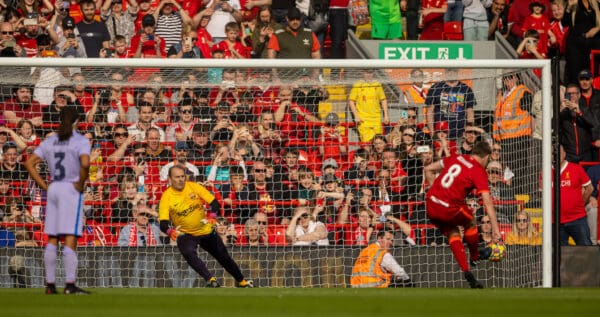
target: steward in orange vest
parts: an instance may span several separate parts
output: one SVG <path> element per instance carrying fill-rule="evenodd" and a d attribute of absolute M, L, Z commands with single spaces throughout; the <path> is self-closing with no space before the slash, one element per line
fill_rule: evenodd
<path fill-rule="evenodd" d="M 350 281 L 351 288 L 364 288 L 411 287 L 415 287 L 406 272 L 397 262 L 388 251 L 392 244 L 394 236 L 391 231 L 380 231 L 377 235 L 377 242 L 371 244 L 362 250 L 357 259 L 354 265 Z M 392 276 L 396 277 L 392 282 Z"/>
<path fill-rule="evenodd" d="M 495 111 L 496 122 L 493 126 L 493 133 L 494 139 L 498 141 L 532 135 L 532 118 L 528 111 L 524 109 L 521 104 L 522 97 L 526 93 L 531 94 L 531 91 L 521 83 L 513 88 L 498 100 Z"/>

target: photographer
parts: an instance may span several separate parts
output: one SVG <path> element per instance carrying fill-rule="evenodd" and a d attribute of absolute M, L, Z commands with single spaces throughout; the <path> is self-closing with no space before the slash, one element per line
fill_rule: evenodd
<path fill-rule="evenodd" d="M 560 106 L 560 123 L 561 127 L 560 142 L 563 146 L 566 153 L 566 157 L 567 161 L 576 163 L 582 161 L 592 161 L 592 141 L 599 139 L 599 126 L 597 120 L 589 108 L 585 104 L 584 98 L 581 98 L 580 89 L 577 84 L 569 84 L 566 89 L 565 94 Z"/>
<path fill-rule="evenodd" d="M 538 31 L 534 29 L 529 29 L 524 33 L 522 42 L 518 46 L 516 51 L 520 59 L 546 59 L 545 49 L 543 49 L 538 46 L 540 35 Z"/>
<path fill-rule="evenodd" d="M 120 100 L 115 100 L 109 89 L 99 89 L 94 96 L 94 102 L 90 110 L 86 116 L 86 121 L 92 123 L 101 124 L 121 122 L 125 122 L 125 111 Z M 117 109 L 112 107 L 113 101 L 117 107 Z"/>
<path fill-rule="evenodd" d="M 82 41 L 75 27 L 75 22 L 73 18 L 69 17 L 65 17 L 62 21 L 62 37 L 59 37 L 59 41 L 56 46 L 56 49 L 60 57 L 88 58 Z M 53 33 L 55 33 L 53 26 L 56 22 L 56 14 L 51 20 L 48 30 L 50 36 L 53 37 Z"/>
<path fill-rule="evenodd" d="M 213 126 L 211 136 L 212 141 L 220 142 L 227 141 L 231 140 L 235 126 L 231 120 L 230 115 L 230 107 L 228 101 L 222 101 L 217 104 L 214 114 L 215 118 L 213 122 Z"/>
<path fill-rule="evenodd" d="M 77 108 L 76 109 L 81 116 L 80 120 L 82 120 L 84 115 L 83 107 L 80 104 L 77 98 L 74 94 L 71 86 L 63 85 L 59 85 L 54 88 L 53 98 L 55 98 L 50 105 L 46 108 L 43 114 L 43 122 L 53 123 L 60 122 L 60 112 L 62 108 L 68 106 Z M 55 129 L 53 128 L 49 128 L 50 131 L 46 131 L 45 134 Z"/>
<path fill-rule="evenodd" d="M 2 22 L 0 25 L 0 57 L 26 57 L 25 51 L 23 50 L 21 46 L 17 45 L 14 35 L 14 28 L 11 22 Z"/>

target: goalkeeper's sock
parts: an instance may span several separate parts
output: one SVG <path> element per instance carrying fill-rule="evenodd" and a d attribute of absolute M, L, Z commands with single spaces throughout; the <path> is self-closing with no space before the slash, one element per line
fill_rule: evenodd
<path fill-rule="evenodd" d="M 44 254 L 44 262 L 46 274 L 46 280 L 47 284 L 54 285 L 56 278 L 56 273 L 57 251 L 57 246 L 49 243 L 46 246 Z"/>
<path fill-rule="evenodd" d="M 76 279 L 77 273 L 77 269 L 78 261 L 76 252 L 69 247 L 65 246 L 63 249 L 63 260 L 65 269 L 66 279 L 66 283 L 74 283 Z"/>
<path fill-rule="evenodd" d="M 461 236 L 453 236 L 449 238 L 449 244 L 455 258 L 458 264 L 463 272 L 469 271 L 469 268 L 464 247 L 464 246 L 460 237 Z"/>
<path fill-rule="evenodd" d="M 479 242 L 479 236 L 477 228 L 474 226 L 465 230 L 464 235 L 464 239 L 466 242 L 469 248 L 470 256 L 470 261 L 474 261 L 478 260 L 479 256 L 479 250 L 478 252 Z"/>

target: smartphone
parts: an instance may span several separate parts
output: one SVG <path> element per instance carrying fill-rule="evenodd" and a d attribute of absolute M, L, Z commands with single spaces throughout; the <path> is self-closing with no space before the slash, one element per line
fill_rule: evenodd
<path fill-rule="evenodd" d="M 76 37 L 74 33 L 71 33 L 67 35 L 67 38 L 70 39 L 75 39 Z"/>
<path fill-rule="evenodd" d="M 155 37 L 154 39 L 154 35 L 151 34 L 146 37 L 148 37 L 148 41 L 154 41 Z"/>
<path fill-rule="evenodd" d="M 184 45 L 187 45 L 191 46 L 192 44 L 192 38 L 190 37 L 186 37 Z"/>
<path fill-rule="evenodd" d="M 570 100 L 571 98 L 571 93 L 565 93 L 564 97 L 566 100 Z"/>
<path fill-rule="evenodd" d="M 16 43 L 14 40 L 6 40 L 3 44 L 3 45 L 5 48 L 8 47 L 14 47 Z"/>
<path fill-rule="evenodd" d="M 36 18 L 27 18 L 23 20 L 23 25 L 26 26 L 30 26 L 37 25 L 38 21 L 38 19 Z"/>

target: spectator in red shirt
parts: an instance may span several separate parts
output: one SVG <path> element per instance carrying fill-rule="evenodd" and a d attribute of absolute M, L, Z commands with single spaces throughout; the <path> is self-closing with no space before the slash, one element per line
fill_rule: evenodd
<path fill-rule="evenodd" d="M 548 33 L 549 39 L 549 57 L 558 56 L 564 56 L 565 50 L 566 40 L 566 36 L 568 32 L 569 26 L 563 25 L 562 21 L 565 11 L 565 3 L 561 0 L 554 0 L 551 5 L 551 10 L 553 18 L 550 22 L 550 28 Z"/>
<path fill-rule="evenodd" d="M 305 108 L 292 101 L 292 88 L 287 87 L 281 88 L 279 96 L 280 98 L 280 104 L 275 113 L 275 122 L 281 123 L 281 131 L 291 140 L 295 140 L 302 141 L 307 139 L 308 135 L 307 131 L 303 128 L 307 125 L 302 123 L 310 122 L 321 122 L 318 118 L 313 115 Z"/>
<path fill-rule="evenodd" d="M 566 161 L 566 153 L 562 145 L 560 147 L 560 162 L 561 166 L 560 175 L 560 189 L 561 197 L 560 216 L 559 237 L 561 245 L 568 245 L 568 238 L 572 237 L 576 245 L 592 245 L 590 237 L 590 230 L 587 221 L 587 215 L 585 207 L 593 191 L 589 177 L 580 165 Z"/>
<path fill-rule="evenodd" d="M 345 128 L 339 125 L 339 117 L 336 113 L 332 112 L 326 116 L 325 125 L 320 127 L 319 146 L 319 153 L 322 161 L 332 158 L 339 162 L 343 162 L 345 157 L 346 157 L 347 151 L 348 140 Z"/>
<path fill-rule="evenodd" d="M 4 119 L 9 123 L 16 125 L 20 120 L 25 119 L 31 120 L 34 126 L 38 127 L 42 125 L 42 107 L 39 102 L 32 99 L 32 86 L 28 84 L 22 84 L 17 86 L 13 89 L 12 98 L 5 102 L 2 106 Z"/>
<path fill-rule="evenodd" d="M 142 31 L 132 37 L 131 42 L 130 51 L 135 52 L 133 57 L 137 58 L 144 57 L 166 57 L 166 45 L 163 39 L 154 33 L 156 21 L 152 15 L 146 15 L 142 20 Z"/>
<path fill-rule="evenodd" d="M 219 42 L 215 47 L 223 51 L 226 59 L 231 58 L 249 58 L 248 51 L 242 42 L 239 40 L 240 28 L 239 24 L 236 22 L 230 22 L 225 25 L 225 29 L 226 37 L 223 41 Z"/>

